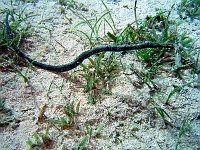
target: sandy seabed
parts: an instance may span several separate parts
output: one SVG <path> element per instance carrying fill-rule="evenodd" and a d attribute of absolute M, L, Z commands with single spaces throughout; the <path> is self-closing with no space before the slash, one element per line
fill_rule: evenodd
<path fill-rule="evenodd" d="M 1 119 L 14 118 L 9 124 L 0 128 L 0 150 L 30 149 L 26 142 L 29 138 L 34 140 L 33 135 L 36 133 L 44 133 L 46 129 L 49 129 L 49 137 L 52 139 L 46 147 L 40 149 L 72 149 L 78 144 L 87 136 L 85 124 L 89 124 L 94 131 L 87 149 L 110 149 L 114 150 L 157 149 L 174 149 L 178 141 L 179 129 L 169 125 L 165 125 L 162 119 L 150 103 L 151 96 L 149 87 L 145 84 L 141 88 L 137 88 L 131 83 L 137 81 L 137 76 L 133 74 L 128 76 L 123 73 L 113 81 L 113 86 L 110 95 L 101 95 L 101 101 L 94 105 L 88 103 L 87 99 L 88 95 L 84 89 L 85 81 L 78 73 L 82 69 L 79 67 L 66 73 L 58 74 L 32 67 L 28 71 L 26 75 L 29 80 L 29 84 L 25 83 L 18 73 L 12 71 L 0 72 L 0 88 L 1 98 L 5 100 L 5 106 L 12 110 L 12 114 L 0 114 Z M 106 11 L 105 7 L 100 0 L 98 1 L 93 0 L 89 1 L 83 0 L 78 1 L 76 7 L 68 9 L 54 0 L 40 0 L 36 3 L 23 3 L 16 2 L 11 6 L 9 0 L 1 0 L 0 5 L 2 9 L 6 8 L 19 10 L 26 7 L 25 12 L 26 15 L 37 15 L 26 20 L 24 24 L 32 27 L 36 27 L 34 32 L 23 41 L 23 49 L 27 49 L 26 53 L 34 59 L 40 53 L 39 61 L 54 65 L 65 64 L 70 62 L 76 58 L 82 52 L 90 48 L 88 40 L 83 36 L 68 32 L 78 23 L 83 21 L 82 14 L 87 18 L 98 18 Z M 164 72 L 153 80 L 161 89 L 161 94 L 155 100 L 169 115 L 172 119 L 166 118 L 181 128 L 185 122 L 187 123 L 191 121 L 190 128 L 179 140 L 179 149 L 192 150 L 200 150 L 200 126 L 199 117 L 195 118 L 195 116 L 199 116 L 200 107 L 200 79 L 199 74 L 191 74 L 189 69 L 182 72 L 183 79 L 173 76 L 169 73 Z M 105 3 L 110 10 L 115 22 L 117 29 L 122 30 L 130 23 L 135 22 L 134 11 L 134 1 L 128 0 L 117 1 L 107 0 Z M 56 118 L 65 117 L 63 112 L 64 106 L 72 101 L 76 104 L 80 101 L 80 110 L 74 127 L 63 129 L 58 126 L 51 123 L 38 121 L 38 115 L 43 106 L 47 106 L 44 113 L 47 118 Z M 154 15 L 160 11 L 170 10 L 173 4 L 179 3 L 179 0 L 138 0 L 137 7 L 137 13 L 138 19 L 145 20 L 146 16 Z M 200 34 L 200 20 L 196 19 L 192 20 L 186 18 L 179 28 L 180 32 L 186 31 L 190 37 L 197 40 L 195 44 L 199 47 L 200 41 L 198 38 Z M 170 105 L 163 105 L 169 94 L 175 87 L 191 82 L 194 79 L 198 81 L 193 84 L 186 86 L 180 92 L 175 94 L 170 100 Z M 122 63 L 128 66 L 134 62 L 136 67 L 141 68 L 141 63 L 136 60 L 136 57 L 130 54 L 125 54 L 121 59 Z M 111 29 L 102 25 L 99 36 L 104 37 L 106 32 Z M 176 10 L 172 10 L 171 19 L 177 20 L 180 19 Z M 86 24 L 83 24 L 78 28 L 89 33 L 90 31 Z M 103 128 L 99 135 L 94 136 L 96 131 L 101 125 Z M 27 70 L 27 66 L 19 67 L 24 74 Z M 1 21 L 4 21 L 5 14 L 1 16 Z"/>

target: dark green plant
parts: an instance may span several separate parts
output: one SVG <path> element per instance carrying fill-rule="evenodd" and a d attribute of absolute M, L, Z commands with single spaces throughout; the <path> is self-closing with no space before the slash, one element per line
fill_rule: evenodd
<path fill-rule="evenodd" d="M 179 148 L 182 137 L 186 134 L 184 133 L 191 131 L 192 127 L 192 122 L 193 124 L 194 119 L 197 119 L 196 118 L 189 120 L 185 120 L 182 125 L 180 129 L 179 128 L 178 139 L 176 143 L 175 150 L 181 149 Z"/>
<path fill-rule="evenodd" d="M 149 70 L 140 70 L 136 69 L 132 64 L 130 70 L 131 70 L 133 74 L 137 75 L 138 79 L 136 82 L 138 83 L 134 84 L 137 87 L 142 87 L 144 83 L 152 90 L 158 90 L 159 88 L 153 80 L 154 75 L 155 75 L 158 70 L 155 69 L 159 69 L 158 67 L 156 68 L 151 67 Z M 139 82 L 139 86 L 138 84 Z"/>
<path fill-rule="evenodd" d="M 187 17 L 187 16 L 193 19 L 195 18 L 199 18 L 200 16 L 200 0 L 182 0 L 180 4 L 178 5 L 177 9 L 179 14 L 182 19 L 188 18 Z"/>
<path fill-rule="evenodd" d="M 45 113 L 47 106 L 47 104 L 44 104 L 42 108 L 40 110 L 38 114 L 38 122 L 41 123 L 46 121 L 47 117 L 46 118 Z"/>
<path fill-rule="evenodd" d="M 53 91 L 51 89 L 54 84 L 56 87 L 56 89 L 57 87 L 62 95 L 62 92 L 64 84 L 64 78 L 63 80 L 61 84 L 62 85 L 57 85 L 54 81 L 56 80 L 54 79 L 53 79 L 50 84 L 48 88 L 47 95 L 48 98 L 49 96 L 49 94 Z"/>
<path fill-rule="evenodd" d="M 96 138 L 100 136 L 100 133 L 103 129 L 103 125 L 98 125 L 100 126 L 96 129 L 98 130 L 94 130 L 90 125 L 86 123 L 85 126 L 85 136 L 83 140 L 78 144 L 76 145 L 74 149 L 77 150 L 87 150 L 91 142 L 92 138 Z"/>
<path fill-rule="evenodd" d="M 3 14 L 9 13 L 12 17 L 12 23 L 10 23 L 11 31 L 14 35 L 13 34 L 14 38 L 12 41 L 12 42 L 16 43 L 17 46 L 20 46 L 21 42 L 23 41 L 24 37 L 31 35 L 32 33 L 35 29 L 35 27 L 31 27 L 27 24 L 24 24 L 25 21 L 30 18 L 36 15 L 25 15 L 25 11 L 27 7 L 24 7 L 19 10 L 20 11 L 12 10 L 6 10 L 8 9 L 1 10 L 1 12 L 0 13 Z M 1 39 L 0 44 L 2 46 L 10 46 L 10 41 L 8 41 L 6 33 L 6 27 L 4 23 L 3 25 L 3 29 L 1 33 L 0 34 Z"/>
<path fill-rule="evenodd" d="M 3 53 L 0 54 L 0 69 L 5 71 L 6 70 L 14 70 L 23 78 L 25 82 L 28 82 L 28 78 L 26 76 L 28 69 L 27 69 L 26 73 L 22 73 L 18 67 L 17 64 L 18 56 L 15 54 L 13 52 L 10 48 L 10 46 L 12 43 L 16 43 L 16 45 L 20 46 L 24 38 L 25 37 L 29 35 L 33 32 L 35 28 L 33 27 L 29 27 L 29 25 L 22 24 L 29 18 L 33 16 L 27 16 L 25 15 L 25 11 L 26 7 L 23 7 L 23 8 L 17 11 L 13 10 L 10 10 L 6 9 L 0 10 L 0 12 L 2 15 L 8 13 L 12 16 L 12 23 L 10 23 L 12 35 L 14 38 L 11 40 L 8 39 L 7 34 L 6 27 L 5 23 L 1 23 L 0 27 L 1 25 L 2 30 L 0 30 L 0 48 L 3 49 Z"/>
<path fill-rule="evenodd" d="M 4 101 L 1 97 L 0 99 L 0 127 L 4 127 L 7 126 L 11 123 L 15 121 L 17 119 L 15 117 L 11 116 L 12 112 L 12 110 L 6 107 L 5 104 L 5 99 Z"/>
<path fill-rule="evenodd" d="M 115 34 L 116 29 L 115 25 L 114 20 L 112 17 L 112 16 L 111 12 L 103 1 L 102 2 L 106 9 L 106 13 L 105 11 L 100 17 L 93 19 L 89 19 L 83 15 L 81 15 L 81 17 L 83 20 L 74 26 L 71 30 L 72 31 L 77 31 L 84 35 L 89 42 L 90 46 L 93 47 L 98 44 L 101 42 L 99 41 L 103 41 L 103 39 L 99 37 L 99 31 L 102 26 L 103 23 L 104 27 L 105 30 L 106 25 L 105 27 L 106 23 Z M 79 26 L 83 25 L 86 24 L 89 28 L 90 29 L 89 34 L 87 31 L 83 30 L 77 29 Z"/>
<path fill-rule="evenodd" d="M 111 53 L 109 56 L 104 53 L 102 53 L 95 59 L 90 58 L 88 59 L 90 63 L 90 64 L 87 65 L 81 64 L 81 68 L 82 67 L 84 72 L 82 75 L 86 80 L 86 85 L 85 90 L 90 93 L 89 94 L 88 98 L 88 102 L 94 104 L 96 103 L 98 98 L 100 98 L 102 93 L 110 93 L 111 87 L 111 81 L 118 76 L 119 76 L 119 66 L 116 61 L 115 58 L 114 53 Z"/>
<path fill-rule="evenodd" d="M 79 32 L 84 35 L 89 42 L 90 46 L 93 47 L 100 42 L 99 31 L 101 26 L 104 22 L 108 24 L 111 28 L 112 30 L 113 28 L 109 22 L 108 19 L 107 19 L 104 17 L 110 13 L 108 12 L 106 12 L 99 17 L 100 18 L 93 19 L 89 19 L 82 15 L 83 21 L 74 26 L 71 30 L 71 31 L 75 31 L 74 30 Z M 87 33 L 84 29 L 84 31 L 79 29 L 75 29 L 79 26 L 84 25 L 82 24 L 86 24 L 89 27 L 91 31 L 88 31 L 91 33 Z"/>
<path fill-rule="evenodd" d="M 194 46 L 194 41 L 188 37 L 186 32 L 180 33 L 179 34 L 178 29 L 179 25 L 183 22 L 179 21 L 177 22 L 170 20 L 170 16 L 173 9 L 173 5 L 170 11 L 162 12 L 157 13 L 155 16 L 147 16 L 146 21 L 140 25 L 136 27 L 133 26 L 133 23 L 128 25 L 118 36 L 109 32 L 107 34 L 114 43 L 117 44 L 140 43 L 144 41 L 149 41 L 156 42 L 162 44 L 172 44 L 176 45 L 174 50 L 170 50 L 165 48 L 160 49 L 156 48 L 152 48 L 141 50 L 137 50 L 135 53 L 139 61 L 143 63 L 143 66 L 148 73 L 146 74 L 153 79 L 153 74 L 157 74 L 157 71 L 161 70 L 163 66 L 168 65 L 174 66 L 173 67 L 172 71 L 178 72 L 176 71 L 186 68 L 197 68 L 197 64 L 194 60 L 194 53 L 195 55 Z"/>
<path fill-rule="evenodd" d="M 104 2 L 103 0 L 100 1 L 101 1 L 105 8 L 105 7 L 109 15 L 109 18 L 111 20 L 111 23 L 110 22 L 109 20 L 106 19 L 104 19 L 111 28 L 114 34 L 116 30 L 117 31 L 116 25 L 115 25 L 114 19 L 113 19 L 110 9 L 107 6 Z M 111 24 L 112 23 L 112 24 Z"/>
<path fill-rule="evenodd" d="M 187 35 L 187 32 L 178 33 L 178 28 L 182 21 L 180 21 L 176 23 L 175 27 L 174 32 L 176 36 L 175 37 L 175 43 L 174 41 L 175 47 L 175 51 L 173 55 L 174 58 L 174 62 L 173 71 L 177 71 L 186 68 L 193 68 L 197 67 L 195 65 L 196 61 L 194 58 L 196 52 L 194 47 L 195 41 Z"/>
<path fill-rule="evenodd" d="M 77 104 L 75 108 L 75 106 L 73 100 L 71 103 L 67 103 L 65 107 L 64 108 L 64 113 L 67 115 L 69 124 L 73 124 L 76 123 L 76 116 L 79 112 L 80 106 L 80 100 Z"/>
<path fill-rule="evenodd" d="M 35 133 L 34 136 L 34 140 L 28 139 L 28 141 L 26 142 L 28 146 L 32 149 L 36 149 L 41 148 L 41 149 L 52 148 L 54 144 L 54 142 L 49 136 L 49 131 L 48 129 L 44 132 L 46 133 Z"/>
<path fill-rule="evenodd" d="M 146 21 L 140 25 L 139 25 L 136 27 L 133 25 L 135 22 L 128 24 L 126 28 L 118 35 L 111 34 L 109 31 L 108 36 L 117 44 L 139 43 L 140 43 L 144 41 L 148 41 L 157 42 L 161 44 L 166 44 L 171 42 L 174 41 L 174 35 L 172 36 L 169 30 L 170 25 L 172 25 L 172 23 L 169 19 L 169 17 L 171 13 L 172 10 L 168 11 L 170 12 L 160 12 L 158 13 L 154 16 L 148 16 L 146 17 Z"/>
<path fill-rule="evenodd" d="M 63 117 L 61 117 L 57 119 L 55 118 L 49 118 L 48 121 L 56 125 L 57 125 L 63 129 L 67 129 L 70 125 L 70 123 L 67 118 Z"/>
<path fill-rule="evenodd" d="M 73 0 L 57 0 L 59 4 L 64 5 L 62 6 L 67 6 L 69 8 L 73 8 L 74 9 L 78 7 L 77 4 L 77 2 Z"/>
<path fill-rule="evenodd" d="M 54 124 L 59 126 L 63 129 L 67 129 L 67 128 L 75 125 L 77 117 L 78 111 L 79 113 L 80 105 L 80 101 L 79 101 L 76 106 L 75 108 L 74 103 L 74 102 L 69 103 L 68 102 L 64 108 L 64 112 L 67 117 L 68 118 L 64 117 L 61 117 L 57 119 L 55 118 L 49 118 L 48 121 Z"/>
<path fill-rule="evenodd" d="M 6 28 L 5 23 L 1 23 L 2 29 L 0 32 L 0 48 L 4 49 L 3 50 L 3 53 L 0 54 L 0 69 L 5 71 L 6 70 L 14 70 L 23 78 L 25 82 L 28 82 L 28 78 L 26 76 L 27 72 L 31 65 L 31 63 L 30 63 L 28 68 L 25 73 L 22 73 L 16 64 L 17 64 L 18 56 L 15 54 L 13 52 L 10 48 L 10 46 L 12 43 L 16 43 L 19 47 L 22 42 L 24 38 L 24 37 L 29 36 L 33 32 L 35 28 L 34 27 L 30 27 L 27 25 L 22 25 L 24 21 L 28 19 L 29 17 L 33 17 L 31 16 L 27 16 L 24 14 L 25 12 L 26 7 L 24 7 L 17 12 L 16 12 L 13 10 L 6 10 L 8 9 L 1 10 L 2 15 L 3 14 L 10 13 L 14 21 L 10 24 L 13 35 L 11 36 L 15 37 L 11 40 L 8 40 Z"/>
<path fill-rule="evenodd" d="M 175 126 L 169 121 L 168 120 L 167 118 L 169 118 L 171 121 L 172 119 L 166 111 L 157 104 L 153 102 L 152 104 L 154 107 L 156 111 L 160 116 L 162 118 L 165 125 L 169 125 L 173 127 Z"/>
<path fill-rule="evenodd" d="M 0 118 L 0 127 L 4 127 L 10 125 L 8 124 L 12 123 L 16 121 L 16 118 L 12 116 L 8 116 L 10 117 Z"/>
<path fill-rule="evenodd" d="M 0 100 L 0 112 L 6 113 L 10 111 L 10 109 L 5 106 L 5 99 L 4 101 L 1 97 Z"/>
<path fill-rule="evenodd" d="M 117 44 L 140 43 L 144 41 L 148 41 L 157 42 L 161 44 L 165 44 L 174 43 L 176 35 L 170 29 L 171 21 L 169 21 L 169 18 L 171 11 L 166 14 L 165 16 L 165 12 L 161 12 L 157 14 L 154 16 L 148 16 L 146 21 L 142 24 L 140 26 L 136 27 L 133 26 L 133 23 L 128 25 L 119 35 L 115 35 L 109 32 L 108 36 Z M 145 64 L 147 64 L 147 66 L 145 66 L 151 69 L 149 70 L 156 70 L 163 60 L 163 58 L 168 49 L 152 48 L 149 49 L 139 50 L 136 51 L 136 54 L 139 60 Z"/>
<path fill-rule="evenodd" d="M 167 105 L 169 105 L 169 102 L 173 95 L 180 92 L 184 87 L 190 85 L 190 84 L 196 82 L 194 81 L 188 83 L 181 85 L 183 86 L 176 86 L 178 87 L 174 88 L 174 90 L 172 90 L 168 96 L 168 97 L 165 103 Z"/>

